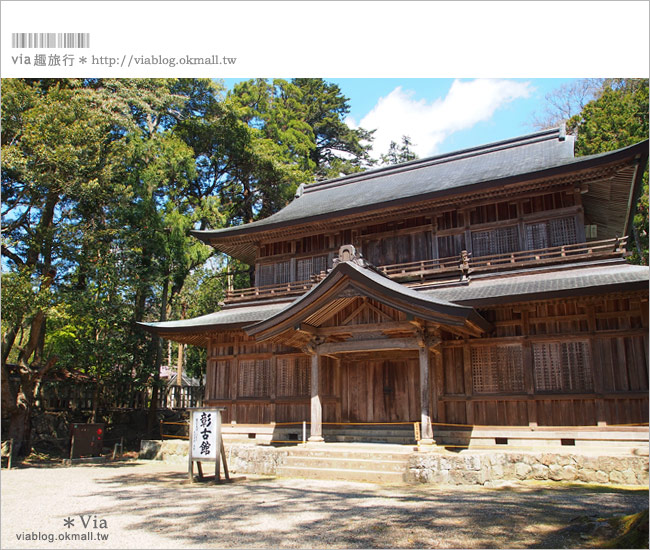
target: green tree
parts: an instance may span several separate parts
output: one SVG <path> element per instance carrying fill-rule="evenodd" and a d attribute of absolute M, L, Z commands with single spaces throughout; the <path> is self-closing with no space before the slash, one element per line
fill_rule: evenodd
<path fill-rule="evenodd" d="M 188 236 L 195 224 L 209 223 L 217 227 L 220 221 L 219 202 L 198 192 L 194 183 L 199 179 L 194 150 L 177 130 L 180 124 L 202 116 L 218 102 L 219 89 L 210 80 L 138 79 L 95 79 L 87 80 L 3 80 L 2 125 L 3 241 L 3 286 L 17 291 L 3 294 L 3 356 L 3 413 L 11 416 L 9 431 L 19 453 L 28 453 L 30 412 L 41 379 L 51 368 L 78 368 L 103 379 L 146 379 L 156 376 L 160 344 L 137 328 L 136 321 L 166 318 L 170 299 L 179 292 L 190 271 L 213 254 L 213 250 Z M 8 383 L 11 368 L 21 378 L 17 388 Z"/>
<path fill-rule="evenodd" d="M 75 80 L 32 84 L 18 80 L 5 80 L 3 84 L 2 120 L 4 131 L 2 135 L 3 230 L 2 247 L 3 255 L 13 269 L 14 280 L 24 290 L 31 288 L 30 304 L 22 308 L 17 308 L 12 295 L 3 294 L 2 307 L 13 311 L 6 321 L 3 314 L 3 412 L 11 417 L 8 436 L 14 439 L 17 453 L 27 453 L 30 447 L 30 412 L 40 380 L 57 362 L 57 357 L 45 351 L 47 319 L 50 307 L 56 303 L 56 295 L 61 282 L 73 271 L 71 252 L 80 241 L 69 242 L 79 224 L 79 216 L 85 205 L 102 206 L 114 190 L 112 176 L 116 167 L 113 161 L 119 158 L 119 141 L 113 138 L 110 120 L 94 108 Z M 10 356 L 21 382 L 15 392 L 5 382 L 10 374 L 8 364 Z M 3 282 L 12 280 L 3 277 Z"/>
<path fill-rule="evenodd" d="M 315 179 L 321 180 L 361 171 L 372 164 L 369 152 L 374 133 L 360 128 L 353 129 L 346 124 L 345 119 L 350 112 L 349 101 L 342 93 L 338 85 L 316 78 L 295 78 L 290 83 L 298 89 L 304 120 L 313 132 L 314 145 L 310 153 L 310 159 L 313 164 Z"/>

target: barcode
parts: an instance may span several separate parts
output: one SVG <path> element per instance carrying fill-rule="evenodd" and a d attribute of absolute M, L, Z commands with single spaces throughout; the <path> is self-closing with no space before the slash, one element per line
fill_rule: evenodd
<path fill-rule="evenodd" d="M 12 33 L 12 48 L 90 48 L 90 33 Z"/>

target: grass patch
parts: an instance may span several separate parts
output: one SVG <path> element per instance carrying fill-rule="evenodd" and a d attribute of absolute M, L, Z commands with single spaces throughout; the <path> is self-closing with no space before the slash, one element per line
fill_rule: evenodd
<path fill-rule="evenodd" d="M 649 544 L 648 517 L 648 508 L 644 511 L 631 515 L 616 517 L 609 520 L 610 525 L 616 532 L 615 536 L 607 540 L 597 543 L 597 548 L 603 548 L 622 549 L 627 548 L 631 549 L 648 548 Z"/>
<path fill-rule="evenodd" d="M 648 486 L 606 484 L 602 484 L 582 482 L 572 482 L 541 480 L 514 480 L 499 486 L 485 487 L 485 489 L 507 492 L 507 491 L 518 492 L 533 491 L 545 494 L 561 491 L 584 491 L 596 493 L 648 493 Z"/>

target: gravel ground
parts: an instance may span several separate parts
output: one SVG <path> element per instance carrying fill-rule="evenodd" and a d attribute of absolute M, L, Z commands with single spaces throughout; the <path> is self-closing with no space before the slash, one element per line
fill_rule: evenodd
<path fill-rule="evenodd" d="M 574 529 L 563 529 L 579 516 L 609 516 L 636 512 L 648 506 L 648 490 L 583 486 L 519 485 L 499 489 L 421 485 L 379 485 L 360 483 L 250 477 L 229 485 L 188 484 L 184 466 L 156 462 L 135 461 L 99 466 L 28 468 L 1 472 L 2 491 L 1 548 L 135 548 L 139 549 L 198 548 L 564 548 L 587 544 Z M 106 540 L 97 540 L 99 534 L 108 536 Z M 67 518 L 74 523 L 65 527 Z"/>

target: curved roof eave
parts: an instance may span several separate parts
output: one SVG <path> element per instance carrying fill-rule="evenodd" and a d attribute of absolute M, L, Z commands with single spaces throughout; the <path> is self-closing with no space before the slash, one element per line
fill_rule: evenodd
<path fill-rule="evenodd" d="M 481 317 L 473 307 L 462 305 L 425 295 L 393 281 L 369 269 L 361 267 L 352 262 L 339 262 L 323 281 L 280 311 L 264 320 L 244 328 L 249 336 L 261 336 L 262 340 L 294 327 L 299 323 L 330 302 L 341 291 L 348 287 L 348 283 L 366 295 L 400 311 L 427 320 L 449 326 L 462 326 L 469 323 L 483 332 L 491 329 L 491 324 Z"/>
<path fill-rule="evenodd" d="M 286 307 L 287 302 L 243 306 L 226 308 L 219 311 L 190 319 L 149 323 L 141 322 L 136 323 L 149 332 L 171 339 L 174 334 L 188 334 L 201 332 L 217 328 L 223 330 L 240 328 L 265 319 Z"/>

